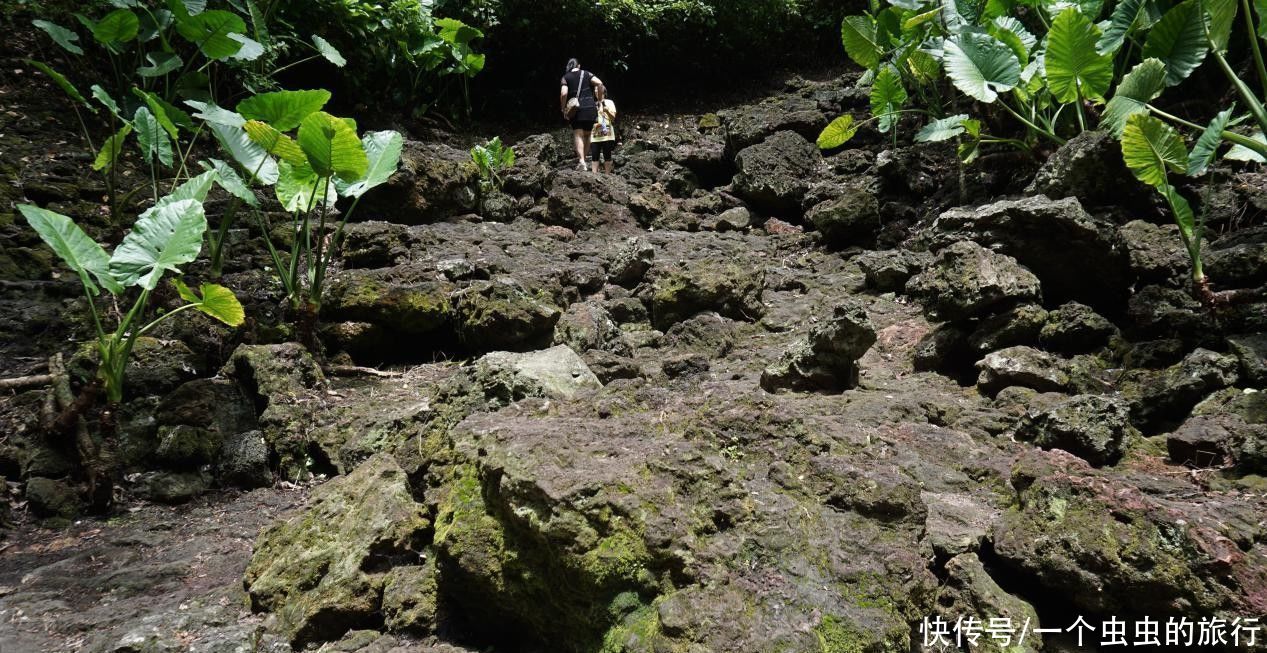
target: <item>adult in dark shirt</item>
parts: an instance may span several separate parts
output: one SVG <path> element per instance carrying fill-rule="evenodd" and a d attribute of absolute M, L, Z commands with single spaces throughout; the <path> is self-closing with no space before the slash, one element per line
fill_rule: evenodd
<path fill-rule="evenodd" d="M 588 170 L 586 157 L 591 145 L 591 130 L 598 117 L 596 97 L 596 90 L 604 88 L 601 79 L 582 69 L 577 59 L 573 58 L 568 61 L 565 73 L 560 82 L 560 104 L 564 119 L 573 129 L 575 150 L 578 156 L 578 170 Z M 570 106 L 573 100 L 577 101 L 574 106 Z"/>

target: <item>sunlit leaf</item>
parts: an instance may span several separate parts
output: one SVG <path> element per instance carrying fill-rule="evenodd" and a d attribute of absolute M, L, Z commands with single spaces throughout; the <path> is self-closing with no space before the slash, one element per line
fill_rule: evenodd
<path fill-rule="evenodd" d="M 77 273 L 86 289 L 94 296 L 99 290 L 93 278 L 114 295 L 122 292 L 122 288 L 109 272 L 109 257 L 102 247 L 90 237 L 68 217 L 55 212 L 30 205 L 21 204 L 18 209 L 41 238 L 68 266 Z"/>
<path fill-rule="evenodd" d="M 207 224 L 202 203 L 196 200 L 181 200 L 162 207 L 138 219 L 110 259 L 110 269 L 123 286 L 138 286 L 152 291 L 166 271 L 179 272 L 178 266 L 194 261 L 200 251 Z"/>
<path fill-rule="evenodd" d="M 31 22 L 34 26 L 40 29 L 50 36 L 61 48 L 73 54 L 80 55 L 84 54 L 82 48 L 78 45 L 79 35 L 72 31 L 55 23 L 49 21 L 37 19 Z"/>
<path fill-rule="evenodd" d="M 850 140 L 858 132 L 852 115 L 845 114 L 832 121 L 820 134 L 817 139 L 817 146 L 823 150 L 831 150 L 842 146 Z"/>

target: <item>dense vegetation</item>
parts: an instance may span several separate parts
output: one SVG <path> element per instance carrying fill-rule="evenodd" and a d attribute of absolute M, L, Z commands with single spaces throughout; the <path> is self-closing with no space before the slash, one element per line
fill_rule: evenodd
<path fill-rule="evenodd" d="M 1201 177 L 1226 143 L 1231 146 L 1223 157 L 1238 161 L 1267 162 L 1267 114 L 1263 102 L 1267 81 L 1260 41 L 1267 41 L 1267 7 L 1242 0 L 1189 0 L 1173 3 L 1136 1 L 1067 3 L 1042 1 L 946 2 L 902 1 L 883 6 L 875 2 L 867 13 L 845 17 L 840 33 L 848 56 L 867 71 L 864 82 L 870 85 L 872 124 L 896 140 L 902 114 L 915 113 L 929 117 L 914 139 L 923 142 L 959 139 L 959 154 L 966 163 L 976 159 L 983 145 L 1002 144 L 1028 151 L 1043 142 L 1061 145 L 1071 136 L 1089 129 L 1104 128 L 1120 138 L 1126 164 L 1140 181 L 1156 188 L 1169 206 L 1192 264 L 1193 289 L 1208 303 L 1214 302 L 1201 262 L 1202 225 L 1189 202 L 1169 181 L 1170 173 Z M 1215 61 L 1231 92 L 1206 127 L 1163 110 L 1163 97 L 1182 97 L 1185 81 L 1208 59 Z M 845 144 L 859 129 L 852 116 L 841 116 L 820 137 L 819 146 L 828 150 Z M 1177 129 L 1188 129 L 1195 140 L 1190 153 Z M 1235 39 L 1244 39 L 1240 50 L 1232 51 Z M 1254 71 L 1242 74 L 1235 66 Z"/>

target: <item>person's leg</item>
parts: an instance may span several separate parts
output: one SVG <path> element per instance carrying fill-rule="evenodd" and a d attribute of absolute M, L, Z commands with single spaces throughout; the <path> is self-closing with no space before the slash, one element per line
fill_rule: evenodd
<path fill-rule="evenodd" d="M 584 146 L 584 152 L 589 152 L 591 145 L 591 140 L 592 134 L 590 130 L 583 130 Z M 581 161 L 585 162 L 584 157 Z"/>
<path fill-rule="evenodd" d="M 591 171 L 595 174 L 599 173 L 601 154 L 601 148 L 599 143 L 592 143 L 590 152 L 591 164 Z"/>
<path fill-rule="evenodd" d="M 586 151 L 589 147 L 588 138 L 588 132 L 581 129 L 574 129 L 574 149 L 578 157 L 579 164 L 583 166 L 586 162 Z"/>

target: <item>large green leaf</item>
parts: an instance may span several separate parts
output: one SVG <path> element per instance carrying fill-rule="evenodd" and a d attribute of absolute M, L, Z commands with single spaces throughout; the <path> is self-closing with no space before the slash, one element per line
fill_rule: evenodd
<path fill-rule="evenodd" d="M 197 310 L 230 326 L 240 326 L 245 320 L 245 313 L 241 304 L 232 291 L 222 286 L 215 284 L 202 284 L 200 288 L 201 296 L 188 287 L 181 279 L 175 278 L 173 283 L 182 299 L 194 306 Z"/>
<path fill-rule="evenodd" d="M 145 103 L 158 122 L 173 140 L 178 139 L 180 129 L 183 128 L 192 130 L 193 126 L 191 117 L 186 113 L 163 100 L 155 94 L 141 89 L 133 86 L 132 92 Z"/>
<path fill-rule="evenodd" d="M 110 269 L 123 286 L 138 286 L 152 291 L 167 271 L 179 272 L 178 266 L 194 261 L 199 254 L 207 224 L 202 203 L 193 199 L 185 199 L 159 207 L 138 219 L 110 259 Z"/>
<path fill-rule="evenodd" d="M 1230 160 L 1259 163 L 1267 163 L 1267 160 L 1258 152 L 1239 144 L 1235 144 L 1228 152 L 1224 158 Z M 1267 146 L 1267 139 L 1262 131 L 1256 131 L 1248 137 Z"/>
<path fill-rule="evenodd" d="M 314 34 L 311 38 L 314 45 L 322 57 L 337 67 L 341 68 L 345 66 L 347 62 L 343 55 L 335 47 L 322 37 Z"/>
<path fill-rule="evenodd" d="M 281 91 L 258 94 L 239 103 L 236 109 L 239 114 L 249 120 L 257 120 L 267 122 L 278 131 L 287 132 L 297 128 L 307 116 L 322 109 L 331 98 L 331 92 L 324 90 L 302 90 L 300 91 Z"/>
<path fill-rule="evenodd" d="M 309 165 L 293 166 L 284 160 L 279 163 L 279 178 L 275 188 L 277 199 L 288 212 L 309 212 L 323 199 L 331 207 L 338 199 L 337 189 L 327 177 L 317 175 Z"/>
<path fill-rule="evenodd" d="M 1180 136 L 1174 129 L 1160 120 L 1147 114 L 1130 115 L 1122 135 L 1121 145 L 1124 161 L 1137 179 L 1162 191 L 1168 185 L 1168 171 L 1185 172 L 1188 164 L 1188 153 Z"/>
<path fill-rule="evenodd" d="M 194 100 L 186 100 L 185 104 L 195 110 L 193 117 L 211 123 L 231 127 L 240 127 L 244 125 L 246 119 L 237 113 L 218 106 L 213 103 Z"/>
<path fill-rule="evenodd" d="M 873 83 L 870 95 L 870 103 L 872 114 L 878 121 L 879 130 L 883 133 L 891 130 L 900 118 L 899 111 L 908 99 L 908 95 L 902 85 L 900 74 L 891 66 L 886 65 L 879 70 Z"/>
<path fill-rule="evenodd" d="M 1180 194 L 1174 186 L 1167 184 L 1164 188 L 1160 189 L 1173 210 L 1173 217 L 1180 230 L 1185 246 L 1189 247 L 1191 256 L 1199 256 L 1200 239 L 1194 213 L 1188 201 Z M 1194 248 L 1197 253 L 1191 253 Z"/>
<path fill-rule="evenodd" d="M 121 129 L 106 140 L 100 149 L 94 161 L 92 168 L 96 171 L 107 171 L 112 169 L 121 153 L 127 136 L 131 133 L 132 129 L 131 125 L 124 125 Z"/>
<path fill-rule="evenodd" d="M 847 55 L 856 63 L 866 69 L 872 69 L 879 65 L 882 50 L 877 42 L 875 23 L 867 16 L 855 15 L 844 18 L 842 22 L 842 42 Z"/>
<path fill-rule="evenodd" d="M 1237 0 L 1201 0 L 1205 12 L 1208 31 L 1208 39 L 1214 49 L 1223 52 L 1227 50 L 1238 9 Z"/>
<path fill-rule="evenodd" d="M 1254 0 L 1254 9 L 1257 15 L 1258 20 L 1258 24 L 1257 32 L 1260 37 L 1267 38 L 1267 0 Z"/>
<path fill-rule="evenodd" d="M 138 68 L 137 73 L 139 76 L 149 78 L 162 76 L 180 69 L 183 62 L 177 54 L 164 52 L 153 52 L 146 55 L 149 65 Z"/>
<path fill-rule="evenodd" d="M 218 184 L 228 192 L 252 207 L 259 207 L 259 201 L 255 194 L 233 168 L 226 162 L 214 158 L 207 161 L 199 162 L 204 169 L 215 172 Z"/>
<path fill-rule="evenodd" d="M 401 156 L 404 139 L 400 133 L 393 131 L 381 131 L 366 133 L 361 140 L 368 159 L 368 166 L 364 177 L 352 184 L 343 186 L 336 180 L 336 184 L 341 195 L 348 197 L 359 197 L 374 188 L 387 182 L 397 171 Z M 504 148 L 500 157 L 502 167 L 510 167 L 514 162 L 514 152 L 512 148 Z"/>
<path fill-rule="evenodd" d="M 111 12 L 92 25 L 93 36 L 100 43 L 110 46 L 129 42 L 137 37 L 140 26 L 139 18 L 133 12 L 126 9 L 118 9 Z"/>
<path fill-rule="evenodd" d="M 278 164 L 267 152 L 252 140 L 242 127 L 236 127 L 210 122 L 210 128 L 222 146 L 247 175 L 253 175 L 255 181 L 268 185 L 277 183 L 279 172 Z"/>
<path fill-rule="evenodd" d="M 433 23 L 438 30 L 438 35 L 446 42 L 456 45 L 467 45 L 472 41 L 482 37 L 483 33 L 478 29 L 470 26 L 457 19 L 450 18 L 436 19 Z"/>
<path fill-rule="evenodd" d="M 994 36 L 1007 45 L 1013 50 L 1022 66 L 1026 65 L 1030 59 L 1030 54 L 1037 43 L 1037 39 L 1016 19 L 1010 16 L 1001 16 L 987 25 L 987 32 Z"/>
<path fill-rule="evenodd" d="M 850 140 L 858 132 L 852 115 L 845 114 L 832 121 L 820 134 L 817 139 L 817 146 L 823 150 L 831 150 L 842 146 Z"/>
<path fill-rule="evenodd" d="M 1086 99 L 1103 100 L 1113 80 L 1113 62 L 1111 56 L 1100 54 L 1096 49 L 1096 44 L 1099 39 L 1099 29 L 1077 9 L 1072 7 L 1064 10 L 1053 21 L 1048 36 L 1048 43 L 1045 56 L 1045 66 L 1048 85 L 1053 95 L 1059 102 L 1068 103 Z"/>
<path fill-rule="evenodd" d="M 294 140 L 266 123 L 256 120 L 249 120 L 242 126 L 251 139 L 271 155 L 279 157 L 294 166 L 301 166 L 308 163 L 305 153 Z"/>
<path fill-rule="evenodd" d="M 970 117 L 966 114 L 960 114 L 932 121 L 923 127 L 915 136 L 916 142 L 938 142 L 951 139 L 965 132 L 964 122 Z"/>
<path fill-rule="evenodd" d="M 1121 48 L 1126 36 L 1131 30 L 1144 5 L 1144 0 L 1119 0 L 1114 8 L 1107 27 L 1096 44 L 1097 51 L 1102 54 L 1111 54 L 1116 52 Z"/>
<path fill-rule="evenodd" d="M 118 104 L 109 93 L 99 85 L 93 85 L 90 89 L 93 98 L 97 100 L 113 114 L 121 120 L 127 121 L 121 116 L 121 110 Z"/>
<path fill-rule="evenodd" d="M 247 62 L 254 61 L 263 55 L 266 50 L 263 44 L 242 34 L 236 33 L 231 33 L 227 36 L 232 40 L 238 42 L 240 46 L 239 50 L 230 57 L 233 61 L 242 61 Z"/>
<path fill-rule="evenodd" d="M 133 124 L 142 153 L 147 160 L 157 159 L 163 166 L 171 166 L 173 162 L 173 148 L 167 132 L 147 106 L 142 106 L 137 109 L 133 119 Z"/>
<path fill-rule="evenodd" d="M 1011 48 L 991 35 L 977 32 L 967 32 L 945 41 L 945 64 L 947 73 L 955 87 L 967 95 L 983 102 L 992 103 L 1000 92 L 1005 92 L 1015 87 L 1020 81 L 1021 66 Z"/>
<path fill-rule="evenodd" d="M 1212 120 L 1195 143 L 1188 159 L 1187 173 L 1191 176 L 1200 176 L 1206 171 L 1217 154 L 1217 150 L 1222 143 L 1222 134 L 1231 120 L 1234 107 L 1220 112 Z"/>
<path fill-rule="evenodd" d="M 90 107 L 81 92 L 63 75 L 42 62 L 31 60 L 26 60 L 28 64 L 44 73 L 69 97 L 74 101 Z"/>
<path fill-rule="evenodd" d="M 306 117 L 298 129 L 298 141 L 315 173 L 324 177 L 337 176 L 345 180 L 356 181 L 364 175 L 368 166 L 368 158 L 354 127 L 344 120 L 323 112 L 315 112 Z"/>
<path fill-rule="evenodd" d="M 1127 120 L 1131 115 L 1148 112 L 1147 104 L 1156 98 L 1165 89 L 1166 67 L 1159 59 L 1149 58 L 1138 64 L 1123 77 L 1114 95 L 1107 104 L 1101 120 L 1101 125 L 1116 136 L 1121 134 L 1126 125 Z"/>
<path fill-rule="evenodd" d="M 1187 0 L 1170 9 L 1148 34 L 1142 53 L 1143 58 L 1157 58 L 1165 64 L 1167 71 L 1166 82 L 1168 86 L 1177 85 L 1185 79 L 1202 63 L 1208 52 L 1203 19 L 1197 0 Z"/>
<path fill-rule="evenodd" d="M 73 270 L 77 273 L 86 289 L 94 295 L 99 291 L 93 277 L 113 295 L 123 290 L 111 275 L 109 269 L 109 257 L 102 247 L 94 241 L 68 217 L 36 206 L 21 204 L 18 209 L 47 245 Z"/>
<path fill-rule="evenodd" d="M 44 20 L 37 19 L 31 22 L 34 26 L 40 29 L 50 36 L 61 48 L 73 54 L 80 55 L 84 54 L 82 48 L 78 45 L 79 35 L 72 31 L 60 25 Z"/>
<path fill-rule="evenodd" d="M 220 10 L 210 10 L 198 14 L 178 19 L 176 25 L 177 32 L 187 40 L 193 43 L 210 59 L 225 60 L 238 53 L 242 46 L 240 41 L 230 38 L 230 34 L 241 34 L 246 32 L 247 26 L 241 18 L 232 12 Z"/>

